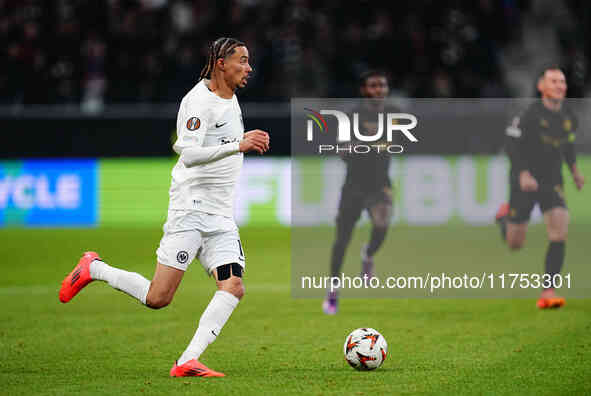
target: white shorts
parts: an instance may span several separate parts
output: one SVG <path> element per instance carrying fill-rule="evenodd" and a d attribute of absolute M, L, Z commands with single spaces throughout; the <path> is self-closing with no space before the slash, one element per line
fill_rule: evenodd
<path fill-rule="evenodd" d="M 237 263 L 245 269 L 245 258 L 237 226 L 232 218 L 193 210 L 169 210 L 167 220 L 163 227 L 164 233 L 156 252 L 159 263 L 185 271 L 196 256 L 206 271 L 210 276 L 213 269 L 219 266 L 232 263 Z"/>

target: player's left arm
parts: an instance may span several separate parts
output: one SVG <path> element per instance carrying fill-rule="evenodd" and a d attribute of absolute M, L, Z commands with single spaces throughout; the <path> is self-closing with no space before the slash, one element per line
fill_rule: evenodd
<path fill-rule="evenodd" d="M 572 175 L 575 184 L 578 190 L 581 190 L 584 184 L 584 177 L 578 168 L 576 164 L 576 154 L 575 150 L 574 143 L 576 136 L 573 127 L 573 131 L 568 134 L 567 141 L 563 147 L 563 153 L 565 161 Z"/>
<path fill-rule="evenodd" d="M 573 180 L 578 190 L 581 190 L 584 184 L 584 177 L 578 168 L 576 162 L 576 157 L 574 145 L 571 141 L 565 144 L 564 151 L 564 157 L 573 178 Z"/>

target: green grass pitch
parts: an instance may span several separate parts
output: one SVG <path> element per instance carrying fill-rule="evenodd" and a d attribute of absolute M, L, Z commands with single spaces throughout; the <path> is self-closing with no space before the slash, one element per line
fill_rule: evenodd
<path fill-rule="evenodd" d="M 98 250 L 108 263 L 152 277 L 161 228 L 149 228 L 0 230 L 0 257 L 2 268 L 0 289 L 0 394 L 13 395 L 126 394 L 149 395 L 287 394 L 308 395 L 461 394 L 591 394 L 591 301 L 571 298 L 563 309 L 555 311 L 537 311 L 534 299 L 349 299 L 342 301 L 340 314 L 330 318 L 321 313 L 319 299 L 292 299 L 290 291 L 290 230 L 284 229 L 243 228 L 241 233 L 247 256 L 246 295 L 221 334 L 201 358 L 208 366 L 226 373 L 227 378 L 170 378 L 167 373 L 194 333 L 200 315 L 214 292 L 214 284 L 195 261 L 191 266 L 171 306 L 155 312 L 96 281 L 68 304 L 60 304 L 56 295 L 62 278 L 71 270 L 83 250 Z M 389 344 L 389 356 L 381 368 L 372 372 L 355 372 L 343 360 L 342 347 L 346 334 L 356 327 L 372 326 L 383 333 Z M 494 227 L 456 228 L 452 231 L 456 240 L 470 238 L 471 243 L 464 246 L 466 258 L 493 255 L 515 259 L 503 251 Z M 426 228 L 401 227 L 390 233 L 384 249 L 377 258 L 379 264 L 394 247 L 399 253 L 423 236 Z M 576 260 L 588 261 L 588 226 L 572 226 L 566 262 Z M 542 262 L 545 245 L 543 228 L 536 225 L 529 236 L 528 247 L 520 253 L 522 259 Z M 364 234 L 358 232 L 349 252 L 348 261 L 355 262 Z M 433 241 L 432 249 L 443 251 L 456 247 Z M 409 259 L 422 253 L 415 251 L 404 256 Z"/>

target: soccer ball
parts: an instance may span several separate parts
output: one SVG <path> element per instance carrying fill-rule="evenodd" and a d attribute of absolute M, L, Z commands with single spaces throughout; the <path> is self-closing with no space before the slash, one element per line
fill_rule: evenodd
<path fill-rule="evenodd" d="M 350 333 L 346 338 L 344 345 L 344 353 L 346 361 L 354 368 L 358 370 L 373 370 L 381 366 L 386 359 L 388 346 L 384 337 L 376 330 L 372 328 L 359 328 Z"/>

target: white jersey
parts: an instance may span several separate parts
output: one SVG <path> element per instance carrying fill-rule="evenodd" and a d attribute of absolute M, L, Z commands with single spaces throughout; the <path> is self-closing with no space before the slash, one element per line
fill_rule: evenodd
<path fill-rule="evenodd" d="M 244 130 L 241 110 L 235 95 L 230 99 L 224 99 L 210 91 L 203 79 L 182 98 L 177 118 L 177 140 L 172 148 L 181 156 L 172 170 L 169 209 L 194 210 L 233 218 L 234 189 L 243 164 L 243 153 L 239 152 L 239 142 L 243 138 Z M 182 156 L 183 150 L 191 149 L 187 152 L 201 148 L 212 150 L 208 160 L 188 167 Z"/>

